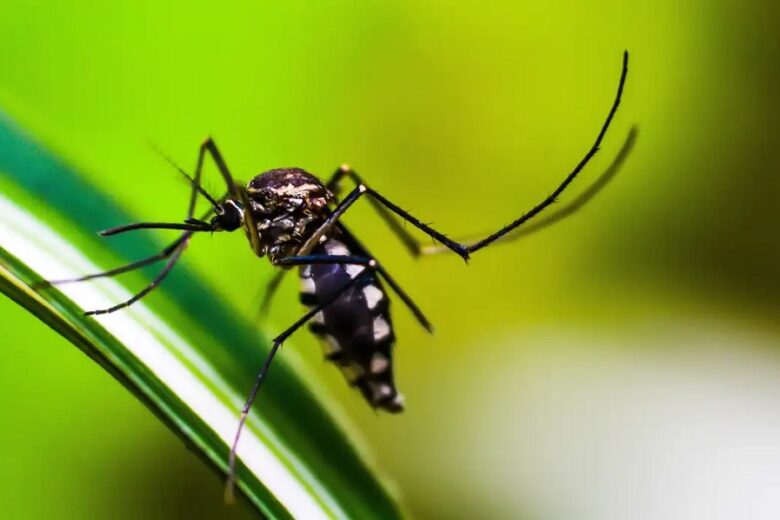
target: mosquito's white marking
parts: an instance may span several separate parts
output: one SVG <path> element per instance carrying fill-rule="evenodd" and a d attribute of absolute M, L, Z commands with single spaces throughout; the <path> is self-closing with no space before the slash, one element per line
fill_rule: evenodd
<path fill-rule="evenodd" d="M 327 241 L 328 239 L 327 235 L 322 235 L 319 240 L 319 243 L 323 243 Z"/>
<path fill-rule="evenodd" d="M 286 230 L 294 228 L 295 223 L 294 219 L 290 217 L 286 216 L 282 216 L 277 218 L 273 220 L 273 224 L 275 228 L 285 229 Z"/>
<path fill-rule="evenodd" d="M 388 384 L 384 383 L 376 383 L 370 380 L 369 385 L 372 392 L 372 402 L 377 403 L 388 397 L 392 395 L 392 390 Z"/>
<path fill-rule="evenodd" d="M 309 320 L 313 323 L 324 325 L 325 321 L 323 312 L 319 311 Z"/>
<path fill-rule="evenodd" d="M 377 305 L 382 299 L 383 295 L 382 291 L 374 285 L 368 285 L 363 288 L 363 292 L 369 309 L 374 309 Z"/>
<path fill-rule="evenodd" d="M 300 277 L 300 292 L 308 294 L 314 294 L 316 289 L 315 284 L 313 279 L 309 277 Z"/>
<path fill-rule="evenodd" d="M 310 265 L 307 265 L 302 268 L 300 272 L 300 277 L 305 278 L 311 278 L 312 274 L 311 271 L 312 269 Z"/>
<path fill-rule="evenodd" d="M 387 357 L 383 354 L 379 352 L 375 352 L 372 357 L 370 363 L 370 372 L 373 374 L 380 374 L 386 370 L 389 366 L 389 361 Z"/>
<path fill-rule="evenodd" d="M 296 197 L 306 196 L 312 192 L 316 192 L 322 189 L 322 187 L 314 184 L 304 184 L 297 186 L 289 182 L 288 185 L 280 187 L 274 188 L 272 190 L 277 196 Z M 257 191 L 256 189 L 251 191 Z"/>
<path fill-rule="evenodd" d="M 351 278 L 355 278 L 358 275 L 364 271 L 365 267 L 361 265 L 349 264 L 351 265 L 347 265 L 345 269 L 347 273 Z"/>
<path fill-rule="evenodd" d="M 349 256 L 350 252 L 348 248 L 341 242 L 334 240 L 329 241 L 325 246 L 327 254 L 331 255 L 344 256 Z"/>
<path fill-rule="evenodd" d="M 374 340 L 378 342 L 390 335 L 390 329 L 389 325 L 385 319 L 381 316 L 377 316 L 374 320 L 373 324 Z"/>
<path fill-rule="evenodd" d="M 403 408 L 405 404 L 405 400 L 404 396 L 399 393 L 397 393 L 394 398 L 393 400 L 393 404 L 401 408 Z"/>

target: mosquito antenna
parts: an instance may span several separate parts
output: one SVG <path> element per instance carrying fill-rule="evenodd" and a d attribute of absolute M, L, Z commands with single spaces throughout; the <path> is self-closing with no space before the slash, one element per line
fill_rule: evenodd
<path fill-rule="evenodd" d="M 219 212 L 220 205 L 199 183 L 195 182 L 194 178 L 189 174 L 166 154 L 152 143 L 150 143 L 154 151 L 179 172 L 197 192 L 207 199 L 210 204 Z"/>

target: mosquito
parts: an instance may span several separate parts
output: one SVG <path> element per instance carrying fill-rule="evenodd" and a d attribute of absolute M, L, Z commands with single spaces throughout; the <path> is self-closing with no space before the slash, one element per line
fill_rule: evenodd
<path fill-rule="evenodd" d="M 596 153 L 620 104 L 628 69 L 628 51 L 623 54 L 622 68 L 615 98 L 594 143 L 580 161 L 551 194 L 506 226 L 476 241 L 456 241 L 418 219 L 373 189 L 349 165 L 341 165 L 326 183 L 301 168 L 277 168 L 258 174 L 245 186 L 236 182 L 214 140 L 210 138 L 201 143 L 193 176 L 169 160 L 191 185 L 187 217 L 181 223 L 145 222 L 119 226 L 99 232 L 103 237 L 141 229 L 181 230 L 181 235 L 158 254 L 108 271 L 72 279 L 46 282 L 53 285 L 118 275 L 165 259 L 165 265 L 151 283 L 128 300 L 108 308 L 89 311 L 87 315 L 108 314 L 129 306 L 159 286 L 178 261 L 195 234 L 244 230 L 251 248 L 258 257 L 267 257 L 280 271 L 269 281 L 262 307 L 267 307 L 285 272 L 294 267 L 298 268 L 301 301 L 308 311 L 275 338 L 243 406 L 230 450 L 226 494 L 231 497 L 235 481 L 236 451 L 248 414 L 279 348 L 287 338 L 308 322 L 309 330 L 322 341 L 326 357 L 342 371 L 349 384 L 356 388 L 373 408 L 396 414 L 404 409 L 404 399 L 396 387 L 393 369 L 393 348 L 395 336 L 390 313 L 388 286 L 426 330 L 432 332 L 432 326 L 421 310 L 381 264 L 341 221 L 341 217 L 360 199 L 367 199 L 403 245 L 415 256 L 451 250 L 467 262 L 472 254 L 498 241 L 506 241 L 545 227 L 569 215 L 593 196 L 601 187 L 598 183 L 572 203 L 531 226 L 518 229 L 554 203 Z M 227 194 L 215 198 L 201 186 L 201 174 L 206 156 L 210 156 L 227 186 Z M 433 239 L 438 245 L 423 247 L 400 221 L 408 223 Z M 194 217 L 199 195 L 209 202 L 211 208 L 199 218 Z M 356 186 L 342 198 L 337 197 L 346 179 Z M 620 157 L 625 157 L 634 135 L 633 129 Z"/>

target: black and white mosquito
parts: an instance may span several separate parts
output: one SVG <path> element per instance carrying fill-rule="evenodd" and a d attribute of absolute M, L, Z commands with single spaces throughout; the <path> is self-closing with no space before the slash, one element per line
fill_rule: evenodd
<path fill-rule="evenodd" d="M 499 240 L 505 241 L 545 227 L 570 214 L 594 195 L 605 181 L 601 180 L 574 202 L 530 226 L 517 230 L 554 203 L 596 153 L 620 103 L 628 68 L 628 55 L 625 51 L 616 96 L 594 143 L 574 169 L 549 196 L 508 225 L 474 242 L 458 242 L 425 224 L 373 189 L 350 166 L 342 165 L 326 183 L 301 168 L 278 168 L 257 175 L 245 186 L 236 182 L 214 141 L 209 138 L 200 147 L 193 176 L 174 165 L 192 186 L 187 215 L 182 223 L 149 222 L 130 224 L 101 231 L 103 237 L 140 229 L 170 229 L 184 232 L 158 254 L 112 270 L 75 279 L 50 281 L 51 285 L 117 275 L 166 259 L 165 266 L 149 285 L 128 300 L 109 308 L 90 311 L 88 315 L 107 314 L 129 306 L 155 289 L 173 268 L 195 233 L 244 230 L 254 254 L 260 257 L 267 256 L 273 265 L 281 268 L 267 287 L 263 305 L 267 306 L 285 271 L 298 266 L 301 301 L 309 310 L 275 338 L 242 410 L 230 452 L 227 490 L 230 495 L 234 483 L 236 450 L 247 415 L 279 348 L 287 338 L 305 324 L 323 342 L 326 358 L 335 364 L 372 407 L 394 413 L 403 411 L 404 401 L 395 384 L 393 372 L 393 346 L 395 337 L 389 309 L 388 285 L 426 330 L 432 331 L 431 325 L 419 308 L 376 258 L 350 232 L 340 219 L 353 204 L 365 197 L 405 247 L 415 256 L 449 250 L 466 260 L 474 253 Z M 227 193 L 219 198 L 211 196 L 201 185 L 201 172 L 207 154 L 214 161 L 227 187 Z M 398 220 L 407 222 L 438 243 L 435 247 L 422 247 Z M 211 207 L 201 218 L 195 218 L 194 213 L 198 195 L 207 200 Z M 356 186 L 343 198 L 336 198 L 344 180 L 351 180 Z M 619 157 L 625 156 L 633 139 L 633 131 Z"/>

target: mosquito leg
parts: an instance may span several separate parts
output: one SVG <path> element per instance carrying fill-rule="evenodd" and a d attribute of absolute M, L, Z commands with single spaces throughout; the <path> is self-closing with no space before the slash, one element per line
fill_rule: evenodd
<path fill-rule="evenodd" d="M 156 151 L 170 164 L 175 168 L 189 181 L 192 188 L 188 207 L 187 216 L 184 223 L 161 223 L 157 222 L 151 223 L 147 222 L 130 224 L 107 229 L 100 232 L 100 236 L 109 236 L 139 229 L 174 229 L 192 231 L 208 231 L 212 229 L 209 223 L 205 221 L 212 213 L 221 211 L 220 204 L 207 192 L 202 187 L 200 183 L 202 167 L 203 150 L 199 155 L 196 171 L 194 178 L 192 177 L 171 159 L 160 151 Z M 210 210 L 206 212 L 201 219 L 194 219 L 194 212 L 198 194 L 204 196 L 212 206 Z"/>
<path fill-rule="evenodd" d="M 377 261 L 373 258 L 358 256 L 324 255 L 308 255 L 306 256 L 300 256 L 286 257 L 277 261 L 276 265 L 288 266 L 299 265 L 317 265 L 328 264 L 351 265 L 363 265 L 368 266 L 377 271 L 410 310 L 418 321 L 428 332 L 432 332 L 433 327 L 416 304 L 411 299 L 390 276 Z"/>
<path fill-rule="evenodd" d="M 142 229 L 163 229 L 174 230 L 197 231 L 207 231 L 211 230 L 209 223 L 198 221 L 194 219 L 188 219 L 188 222 L 182 223 L 146 222 L 128 224 L 107 229 L 99 232 L 100 237 L 111 236 L 122 233 Z"/>
<path fill-rule="evenodd" d="M 190 238 L 194 231 L 191 228 L 166 247 L 165 247 L 161 253 L 103 272 L 93 274 L 71 279 L 49 280 L 38 282 L 32 288 L 41 288 L 49 286 L 86 281 L 98 278 L 106 277 L 110 277 L 134 270 L 167 258 L 171 256 L 177 248 Z M 132 225 L 113 228 L 100 232 L 101 236 L 107 236 L 138 228 L 131 228 Z M 213 210 L 210 210 L 202 216 L 202 220 L 208 217 Z"/>
<path fill-rule="evenodd" d="M 632 127 L 620 150 L 609 167 L 585 190 L 575 199 L 555 212 L 540 220 L 536 220 L 533 224 L 519 228 L 495 242 L 502 244 L 520 239 L 553 225 L 577 212 L 604 189 L 617 174 L 634 147 L 638 133 L 637 127 Z M 431 255 L 450 251 L 439 244 L 422 246 L 421 255 Z M 478 240 L 465 239 L 462 243 L 469 243 L 469 248 Z"/>
<path fill-rule="evenodd" d="M 377 260 L 377 270 L 392 289 L 401 299 L 417 320 L 429 333 L 433 333 L 433 326 L 425 316 L 421 310 L 412 299 L 389 274 Z M 368 251 L 364 245 L 340 222 L 336 224 L 341 233 L 359 249 L 367 253 L 369 257 L 375 258 Z"/>
<path fill-rule="evenodd" d="M 85 316 L 106 314 L 129 306 L 137 301 L 156 288 L 171 271 L 182 254 L 188 243 L 189 236 L 187 236 L 174 250 L 170 258 L 162 270 L 149 285 L 126 301 L 106 309 L 96 310 L 85 312 Z"/>
<path fill-rule="evenodd" d="M 379 213 L 382 218 L 391 228 L 412 255 L 416 257 L 420 255 L 423 248 L 386 208 L 372 199 L 369 199 L 373 206 Z M 384 269 L 380 267 L 380 272 L 387 282 L 410 309 L 424 327 L 430 332 L 432 327 L 415 303 L 411 299 L 397 284 Z M 287 271 L 279 271 L 268 283 L 259 312 L 259 314 L 266 314 L 275 292 Z M 328 189 L 334 190 L 345 175 L 358 184 L 362 183 L 360 177 L 346 165 L 342 165 L 335 173 L 327 184 Z M 306 249 L 306 243 L 300 250 Z"/>
<path fill-rule="evenodd" d="M 320 238 L 330 231 L 336 224 L 338 220 L 354 202 L 356 202 L 367 190 L 366 186 L 361 184 L 350 192 L 337 206 L 324 222 L 316 229 L 302 246 L 297 250 L 297 255 L 301 256 L 306 255 L 319 243 Z"/>
<path fill-rule="evenodd" d="M 276 261 L 274 265 L 286 266 L 301 265 L 317 263 L 325 263 L 352 264 L 367 265 L 362 257 L 339 257 L 328 255 L 312 255 L 304 257 L 286 257 Z M 258 314 L 262 315 L 266 314 L 273 296 L 287 271 L 285 270 L 278 270 L 268 283 L 264 295 Z M 361 261 L 354 262 L 346 261 L 328 261 L 318 262 L 315 260 L 309 261 L 307 260 L 321 257 L 326 257 L 330 259 L 351 258 L 349 259 L 361 258 Z M 301 262 L 300 259 L 306 259 Z"/>
<path fill-rule="evenodd" d="M 425 328 L 428 333 L 433 333 L 433 326 L 425 316 L 421 310 L 411 298 L 398 284 L 381 265 L 377 265 L 377 270 L 383 278 L 409 309 L 423 328 Z"/>
<path fill-rule="evenodd" d="M 238 194 L 237 187 L 222 155 L 212 138 L 208 137 L 200 146 L 195 172 L 195 177 L 199 179 L 201 174 L 206 152 L 211 156 L 226 184 L 230 198 L 238 199 Z"/>
<path fill-rule="evenodd" d="M 176 240 L 169 245 L 160 253 L 138 261 L 107 271 L 90 275 L 83 276 L 78 278 L 44 281 L 38 283 L 33 286 L 35 288 L 43 286 L 56 285 L 79 282 L 105 277 L 110 277 L 134 270 L 159 261 L 169 257 L 182 243 L 190 237 L 192 233 L 188 232 L 183 234 Z"/>
<path fill-rule="evenodd" d="M 374 259 L 361 256 L 343 255 L 305 255 L 303 256 L 292 256 L 279 259 L 274 262 L 274 265 L 281 266 L 321 265 L 361 265 L 376 268 L 376 260 Z"/>
<path fill-rule="evenodd" d="M 148 286 L 127 301 L 109 308 L 86 312 L 85 315 L 96 315 L 110 313 L 128 306 L 137 301 L 156 288 L 169 273 L 176 264 L 194 232 L 211 230 L 209 223 L 204 221 L 213 212 L 219 210 L 219 205 L 200 185 L 203 152 L 201 150 L 195 175 L 193 179 L 182 169 L 165 156 L 162 156 L 190 181 L 192 188 L 185 223 L 136 223 L 108 229 L 101 232 L 100 236 L 109 236 L 139 229 L 177 229 L 185 231 L 180 237 L 169 245 L 159 254 L 107 271 L 74 279 L 42 282 L 38 285 L 49 285 L 84 281 L 102 277 L 109 277 L 124 273 L 153 263 L 169 257 L 168 261 L 162 270 Z M 203 195 L 213 206 L 199 219 L 193 219 L 196 199 L 198 194 Z"/>
<path fill-rule="evenodd" d="M 163 269 L 151 283 L 141 291 L 128 300 L 111 308 L 86 312 L 85 315 L 96 315 L 110 313 L 128 306 L 140 299 L 157 287 L 172 269 L 186 247 L 194 231 L 204 231 L 211 228 L 204 220 L 219 207 L 212 197 L 205 192 L 200 185 L 200 169 L 196 174 L 194 178 L 190 178 L 185 172 L 166 157 L 182 174 L 190 180 L 192 187 L 192 191 L 185 224 L 151 223 L 140 223 L 117 227 L 102 231 L 100 236 L 108 236 L 137 229 L 184 229 L 185 231 L 181 236 L 164 249 L 161 253 L 105 272 L 94 274 L 71 280 L 64 280 L 49 282 L 51 284 L 55 284 L 90 280 L 96 278 L 113 276 L 139 268 L 170 257 Z M 198 193 L 203 194 L 213 206 L 199 220 L 193 218 L 195 203 Z"/>
<path fill-rule="evenodd" d="M 508 225 L 466 248 L 469 254 L 485 247 L 534 217 L 549 206 L 553 204 L 597 152 L 604 137 L 619 106 L 621 100 L 628 69 L 628 54 L 626 50 L 623 55 L 623 62 L 621 74 L 615 98 L 608 114 L 592 146 L 574 169 L 552 193 L 527 212 Z"/>
<path fill-rule="evenodd" d="M 467 261 L 471 253 L 478 251 L 497 240 L 534 217 L 550 205 L 554 203 L 596 153 L 620 103 L 628 68 L 628 53 L 624 52 L 622 70 L 615 99 L 596 139 L 591 147 L 574 169 L 553 192 L 530 210 L 506 226 L 471 245 L 460 244 L 424 223 L 364 184 L 361 184 L 342 201 L 326 221 L 304 245 L 301 249 L 301 253 L 305 254 L 313 248 L 317 240 L 333 226 L 335 222 L 360 196 L 367 194 L 386 208 L 414 226 L 460 256 Z"/>
<path fill-rule="evenodd" d="M 460 244 L 424 223 L 387 199 L 376 191 L 362 184 L 363 192 L 360 194 L 365 193 L 391 211 L 423 232 L 460 256 L 467 261 L 469 258 L 469 252 L 464 245 Z"/>
<path fill-rule="evenodd" d="M 421 253 L 421 245 L 409 232 L 385 207 L 378 203 L 373 199 L 369 199 L 372 206 L 386 224 L 413 257 L 418 257 Z M 364 184 L 362 178 L 348 164 L 343 164 L 336 171 L 328 182 L 327 187 L 336 194 L 339 192 L 340 184 L 344 177 L 346 177 L 353 181 L 358 186 Z"/>
<path fill-rule="evenodd" d="M 233 502 L 235 479 L 236 452 L 242 431 L 247 419 L 248 414 L 276 354 L 283 342 L 315 315 L 334 302 L 346 291 L 372 273 L 372 269 L 366 269 L 347 283 L 328 300 L 310 310 L 274 339 L 270 350 L 242 409 L 238 425 L 229 454 L 228 467 L 228 476 L 225 489 L 225 498 L 227 502 Z M 369 260 L 366 265 L 371 268 Z"/>
<path fill-rule="evenodd" d="M 461 245 L 420 221 L 404 210 L 394 204 L 364 184 L 360 184 L 345 197 L 328 217 L 298 250 L 298 255 L 307 255 L 316 245 L 322 236 L 329 232 L 336 224 L 339 218 L 362 196 L 367 194 L 378 201 L 388 209 L 458 254 L 466 260 L 468 259 L 468 251 Z"/>
<path fill-rule="evenodd" d="M 196 170 L 196 176 L 199 175 L 202 168 L 205 155 L 207 153 L 211 156 L 222 176 L 227 186 L 229 196 L 234 200 L 240 201 L 244 209 L 244 223 L 251 246 L 256 255 L 262 256 L 262 253 L 259 234 L 252 214 L 250 202 L 246 191 L 243 187 L 236 184 L 222 155 L 213 139 L 209 137 L 200 146 Z"/>

